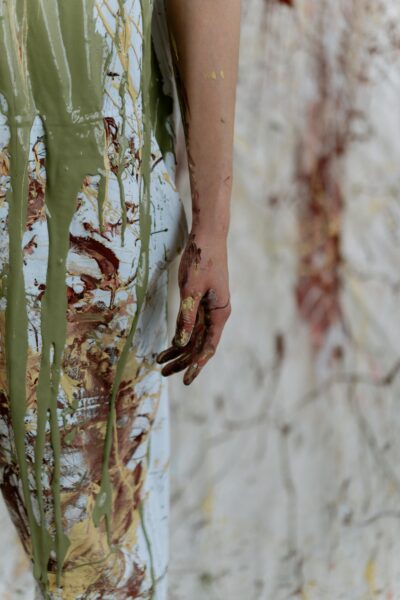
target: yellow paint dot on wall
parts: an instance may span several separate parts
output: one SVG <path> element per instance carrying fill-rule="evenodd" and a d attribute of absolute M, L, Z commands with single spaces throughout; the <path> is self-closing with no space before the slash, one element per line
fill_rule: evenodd
<path fill-rule="evenodd" d="M 213 490 L 214 489 L 210 488 L 201 505 L 201 509 L 206 518 L 211 519 L 214 507 L 214 497 Z"/>
<path fill-rule="evenodd" d="M 309 594 L 316 586 L 317 585 L 315 580 L 311 580 L 305 584 L 301 591 L 301 600 L 311 600 L 310 594 Z"/>
<path fill-rule="evenodd" d="M 371 558 L 367 563 L 365 568 L 364 575 L 365 579 L 367 583 L 369 592 L 374 595 L 375 595 L 376 589 L 375 568 L 375 564 L 374 562 Z"/>

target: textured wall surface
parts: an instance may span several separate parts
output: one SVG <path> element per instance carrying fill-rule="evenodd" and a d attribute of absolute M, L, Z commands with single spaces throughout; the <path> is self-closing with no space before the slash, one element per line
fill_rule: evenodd
<path fill-rule="evenodd" d="M 176 380 L 172 386 L 173 462 L 171 600 L 243 600 L 358 600 L 374 598 L 396 600 L 400 598 L 399 350 L 400 178 L 400 4 L 360 0 L 310 0 L 278 2 L 245 2 L 236 138 L 236 170 L 230 257 L 233 311 L 220 351 L 189 393 Z"/>
<path fill-rule="evenodd" d="M 193 386 L 185 389 L 178 377 L 171 382 L 172 462 L 170 600 L 370 600 L 398 600 L 400 596 L 400 470 L 399 466 L 400 322 L 400 5 L 394 0 L 244 0 L 242 42 L 235 150 L 235 180 L 230 241 L 230 263 L 233 312 L 217 355 Z M 0 565 L 0 599 L 32 598 L 28 576 L 5 510 L 1 508 L 1 528 L 8 550 Z M 174 276 L 171 272 L 171 327 L 177 306 Z M 187 181 L 179 182 L 183 194 L 187 195 Z"/>

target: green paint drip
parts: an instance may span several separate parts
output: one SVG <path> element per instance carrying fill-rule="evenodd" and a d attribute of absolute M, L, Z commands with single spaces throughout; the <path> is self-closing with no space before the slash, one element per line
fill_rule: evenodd
<path fill-rule="evenodd" d="M 93 512 L 93 521 L 97 527 L 101 519 L 105 517 L 109 543 L 111 543 L 112 489 L 109 467 L 114 431 L 116 395 L 118 391 L 129 354 L 147 289 L 149 276 L 149 254 L 151 223 L 151 212 L 150 183 L 151 169 L 150 165 L 151 157 L 151 149 L 152 127 L 150 107 L 151 63 L 151 25 L 153 6 L 152 0 L 141 0 L 142 28 L 142 65 L 141 76 L 143 133 L 143 145 L 141 158 L 140 215 L 140 224 L 141 244 L 138 267 L 136 277 L 136 312 L 117 365 L 111 395 L 104 447 L 101 484 Z"/>
<path fill-rule="evenodd" d="M 19 0 L 17 4 L 18 23 L 14 17 L 15 2 L 4 2 L 5 18 L 1 19 L 2 34 L 0 42 L 2 54 L 8 60 L 1 61 L 0 88 L 8 103 L 7 115 L 10 129 L 11 171 L 11 191 L 9 195 L 10 269 L 7 296 L 6 358 L 8 371 L 10 406 L 15 438 L 17 458 L 29 522 L 35 575 L 45 593 L 48 585 L 48 560 L 53 550 L 57 563 L 57 584 L 61 582 L 62 567 L 69 542 L 63 531 L 60 492 L 60 434 L 57 419 L 57 397 L 60 379 L 62 355 L 66 339 L 66 323 L 67 299 L 65 279 L 67 254 L 69 249 L 69 227 L 76 208 L 76 198 L 85 176 L 98 173 L 103 165 L 104 132 L 102 114 L 104 79 L 104 47 L 102 38 L 94 30 L 94 0 L 45 1 Z M 23 270 L 22 235 L 25 227 L 28 192 L 27 171 L 30 131 L 35 114 L 40 116 L 44 124 L 47 151 L 46 164 L 47 179 L 45 197 L 49 242 L 49 251 L 46 287 L 41 304 L 42 353 L 37 391 L 37 431 L 34 468 L 39 514 L 39 524 L 33 513 L 24 443 L 24 419 L 26 407 L 27 317 Z M 54 539 L 47 528 L 43 500 L 42 472 L 46 430 L 48 419 L 53 453 L 53 469 L 52 488 L 55 529 Z"/>
<path fill-rule="evenodd" d="M 25 431 L 24 420 L 26 408 L 26 377 L 28 340 L 26 331 L 28 326 L 24 284 L 22 238 L 26 220 L 28 191 L 27 165 L 29 154 L 30 131 L 34 118 L 33 101 L 27 77 L 26 56 L 23 51 L 26 32 L 26 10 L 23 2 L 18 2 L 15 12 L 15 3 L 3 2 L 3 16 L 0 20 L 0 51 L 2 58 L 0 62 L 0 72 L 1 92 L 8 102 L 6 111 L 10 133 L 11 173 L 10 190 L 7 194 L 9 206 L 8 222 L 9 240 L 9 268 L 6 288 L 7 300 L 5 346 L 11 419 L 13 428 L 16 456 L 32 542 L 32 551 L 35 578 L 41 579 L 40 548 L 38 541 L 38 526 L 34 515 L 28 477 L 28 470 L 25 453 Z M 19 40 L 16 34 L 18 30 Z"/>
<path fill-rule="evenodd" d="M 46 287 L 41 303 L 41 321 L 42 351 L 37 393 L 38 417 L 35 450 L 35 471 L 41 521 L 41 559 L 45 570 L 50 553 L 42 496 L 42 467 L 45 443 L 46 424 L 49 412 L 54 464 L 52 486 L 55 527 L 55 550 L 57 565 L 57 584 L 60 585 L 62 568 L 69 542 L 63 531 L 60 490 L 60 435 L 57 419 L 57 401 L 67 324 L 66 259 L 69 248 L 69 227 L 76 208 L 76 198 L 86 175 L 97 174 L 104 164 L 103 151 L 104 146 L 102 112 L 104 76 L 104 47 L 102 38 L 95 32 L 93 18 L 94 0 L 71 0 L 67 3 L 60 0 L 33 5 L 30 0 L 28 11 L 28 32 L 27 45 L 32 88 L 36 106 L 44 124 L 47 153 L 46 164 L 47 179 L 45 197 L 49 242 L 49 250 Z M 43 583 L 47 584 L 47 571 Z"/>
<path fill-rule="evenodd" d="M 103 212 L 103 208 L 106 195 L 107 191 L 107 180 L 106 176 L 102 175 L 99 182 L 98 191 L 98 202 L 97 200 L 98 208 L 98 212 L 99 228 L 101 233 L 104 233 Z"/>
<path fill-rule="evenodd" d="M 126 103 L 125 96 L 127 87 L 127 83 L 129 75 L 129 54 L 124 50 L 123 43 L 123 38 L 125 34 L 126 18 L 124 0 L 118 0 L 118 24 L 116 38 L 116 43 L 118 52 L 123 55 L 124 61 L 124 67 L 120 83 L 119 94 L 121 101 L 120 113 L 122 124 L 118 137 L 119 145 L 119 151 L 117 177 L 120 197 L 120 203 L 122 216 L 121 239 L 122 246 L 125 242 L 125 233 L 127 221 L 127 215 L 125 199 L 125 192 L 122 177 L 123 172 L 125 168 L 125 154 L 128 147 L 128 142 L 126 136 Z"/>
<path fill-rule="evenodd" d="M 7 195 L 9 206 L 10 263 L 6 287 L 7 300 L 6 319 L 6 359 L 8 373 L 10 408 L 15 440 L 16 452 L 31 536 L 34 574 L 44 594 L 48 591 L 48 561 L 54 552 L 57 566 L 57 586 L 61 583 L 62 568 L 69 542 L 63 530 L 60 489 L 60 464 L 61 444 L 57 413 L 57 401 L 67 326 L 66 261 L 69 245 L 69 229 L 76 207 L 76 200 L 85 176 L 104 173 L 104 132 L 102 110 L 104 83 L 108 60 L 103 38 L 96 33 L 93 15 L 95 0 L 3 0 L 3 16 L 0 20 L 0 91 L 8 101 L 6 111 L 10 133 L 11 171 L 11 189 Z M 45 292 L 41 301 L 41 329 L 42 349 L 37 394 L 37 429 L 34 471 L 37 495 L 38 515 L 34 514 L 25 449 L 26 373 L 28 356 L 27 317 L 23 269 L 22 235 L 25 229 L 28 193 L 28 165 L 30 131 L 36 114 L 41 117 L 45 131 L 47 180 L 45 194 L 49 247 Z M 136 313 L 117 365 L 110 403 L 104 447 L 101 488 L 92 514 L 96 525 L 105 517 L 110 541 L 112 493 L 109 469 L 115 414 L 115 401 L 148 286 L 151 219 L 150 176 L 152 117 L 150 90 L 152 73 L 151 36 L 152 0 L 143 0 L 141 4 L 143 32 L 143 46 L 141 79 L 143 112 L 143 146 L 141 150 L 140 213 L 141 245 L 136 280 Z M 46 435 L 49 426 L 53 453 L 53 471 L 52 486 L 55 532 L 47 527 L 43 494 L 42 474 Z M 103 174 L 99 182 L 98 197 L 99 224 L 102 230 L 102 213 L 107 181 Z M 126 207 L 120 184 L 123 217 L 122 240 L 126 221 Z M 122 101 L 126 91 L 123 84 L 120 91 Z M 122 164 L 118 172 L 119 182 L 123 169 Z"/>
<path fill-rule="evenodd" d="M 151 543 L 149 535 L 147 529 L 145 519 L 145 507 L 144 503 L 142 499 L 139 505 L 139 514 L 144 537 L 147 549 L 150 559 L 150 576 L 152 584 L 151 585 L 151 595 L 149 600 L 153 600 L 156 592 L 157 581 L 155 576 L 154 561 Z M 146 457 L 147 468 L 149 468 L 151 457 L 151 439 L 149 439 L 147 448 Z"/>
<path fill-rule="evenodd" d="M 99 180 L 97 196 L 98 213 L 99 227 L 100 232 L 104 234 L 103 212 L 104 202 L 106 197 L 108 186 L 108 177 L 106 173 L 102 173 Z M 104 67 L 104 73 L 107 73 L 112 59 L 112 51 L 110 50 L 107 56 Z"/>

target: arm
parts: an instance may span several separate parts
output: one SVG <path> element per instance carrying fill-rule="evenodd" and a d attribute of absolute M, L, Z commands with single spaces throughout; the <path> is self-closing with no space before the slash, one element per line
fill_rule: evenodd
<path fill-rule="evenodd" d="M 230 304 L 227 246 L 232 180 L 233 139 L 240 30 L 240 0 L 166 0 L 168 24 L 187 152 L 192 200 L 192 225 L 187 244 L 180 262 L 178 279 L 181 302 L 172 346 L 158 356 L 158 363 L 167 363 L 161 372 L 166 376 L 186 369 L 183 381 L 189 385 L 215 352 L 231 309 Z"/>

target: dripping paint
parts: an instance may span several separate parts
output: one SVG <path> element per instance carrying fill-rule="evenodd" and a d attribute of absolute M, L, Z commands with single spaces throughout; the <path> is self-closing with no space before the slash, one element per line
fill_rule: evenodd
<path fill-rule="evenodd" d="M 164 393 L 154 357 L 165 340 L 166 266 L 182 244 L 185 228 L 181 203 L 174 187 L 173 131 L 169 121 L 172 99 L 163 93 L 161 68 L 152 43 L 153 1 L 49 0 L 1 0 L 0 5 L 0 199 L 2 238 L 0 249 L 1 287 L 0 333 L 1 385 L 2 491 L 32 564 L 41 595 L 46 598 L 107 598 L 108 588 L 112 598 L 156 598 L 157 581 L 166 569 L 165 540 L 154 541 L 145 521 L 150 456 L 165 439 L 165 430 L 150 448 L 152 425 L 164 415 L 163 428 L 167 427 L 167 413 L 160 406 Z M 165 471 L 158 474 L 167 489 Z"/>

